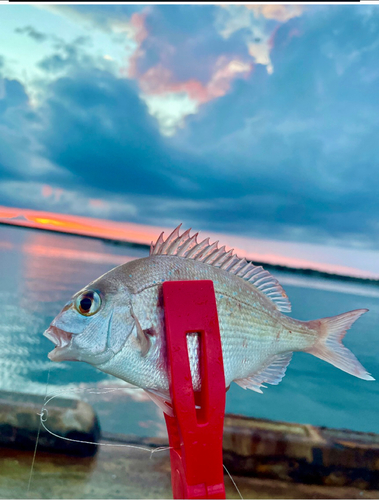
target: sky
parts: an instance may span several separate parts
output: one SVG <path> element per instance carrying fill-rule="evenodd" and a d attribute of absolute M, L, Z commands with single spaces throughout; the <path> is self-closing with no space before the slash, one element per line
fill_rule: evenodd
<path fill-rule="evenodd" d="M 184 227 L 253 238 L 334 245 L 371 250 L 379 249 L 379 6 L 375 5 L 94 5 L 0 5 L 0 205 L 171 228 L 182 222 Z"/>

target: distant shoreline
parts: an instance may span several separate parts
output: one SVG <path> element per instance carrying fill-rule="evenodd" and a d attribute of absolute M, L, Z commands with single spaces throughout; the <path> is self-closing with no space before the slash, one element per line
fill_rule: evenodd
<path fill-rule="evenodd" d="M 309 268 L 300 268 L 268 263 L 254 260 L 254 265 L 262 266 L 266 269 L 288 272 L 309 276 L 332 279 L 342 281 L 379 285 L 379 280 L 361 277 L 350 276 L 341 274 L 330 273 Z M 130 242 L 93 235 L 82 234 L 71 231 L 66 231 L 62 229 L 53 229 L 45 227 L 36 226 L 25 221 L 5 221 L 0 221 L 0 225 L 4 225 L 9 226 L 48 232 L 66 234 L 71 236 L 75 236 L 83 238 L 88 238 L 102 241 L 109 244 L 123 246 L 127 247 L 142 248 L 149 250 L 150 246 L 144 243 Z"/>

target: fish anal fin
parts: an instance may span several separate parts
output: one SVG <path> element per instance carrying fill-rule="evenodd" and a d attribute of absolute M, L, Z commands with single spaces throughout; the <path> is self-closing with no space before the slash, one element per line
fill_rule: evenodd
<path fill-rule="evenodd" d="M 250 377 L 249 377 L 242 379 L 238 379 L 234 380 L 234 382 L 244 389 L 249 389 L 259 393 L 263 393 L 264 392 L 260 389 L 261 385 L 257 385 L 254 379 L 254 376 Z"/>
<path fill-rule="evenodd" d="M 279 354 L 271 358 L 269 362 L 261 369 L 249 377 L 234 380 L 234 382 L 241 386 L 243 388 L 253 390 L 256 392 L 262 393 L 261 387 L 266 388 L 263 384 L 266 383 L 273 385 L 279 384 L 285 375 L 286 370 L 292 358 L 292 352 L 287 352 L 285 353 Z"/>
<path fill-rule="evenodd" d="M 171 399 L 169 395 L 167 394 L 154 389 L 144 389 L 145 391 L 155 404 L 165 413 L 169 416 L 173 417 L 174 415 L 173 409 L 171 405 Z"/>

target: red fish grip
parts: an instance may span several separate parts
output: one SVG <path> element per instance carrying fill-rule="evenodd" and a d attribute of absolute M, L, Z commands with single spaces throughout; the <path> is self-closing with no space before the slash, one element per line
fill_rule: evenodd
<path fill-rule="evenodd" d="M 173 498 L 225 498 L 225 491 L 223 473 L 222 448 L 224 415 L 225 411 L 225 382 L 222 353 L 215 294 L 212 281 L 172 281 L 163 283 L 163 293 L 170 386 L 174 417 L 165 414 L 166 423 L 169 436 Z M 187 344 L 187 334 L 195 332 L 199 335 L 201 390 L 195 393 L 193 389 Z"/>

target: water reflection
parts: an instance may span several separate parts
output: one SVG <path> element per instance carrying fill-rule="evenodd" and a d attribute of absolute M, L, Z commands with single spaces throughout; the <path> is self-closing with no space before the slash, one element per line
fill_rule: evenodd
<path fill-rule="evenodd" d="M 72 238 L 52 233 L 45 233 L 28 231 L 21 251 L 24 256 L 24 268 L 23 275 L 25 279 L 25 285 L 24 296 L 28 302 L 54 302 L 63 298 L 63 292 L 67 291 L 66 300 L 78 290 L 107 271 L 132 259 L 133 258 L 104 252 L 100 241 L 77 238 Z"/>

